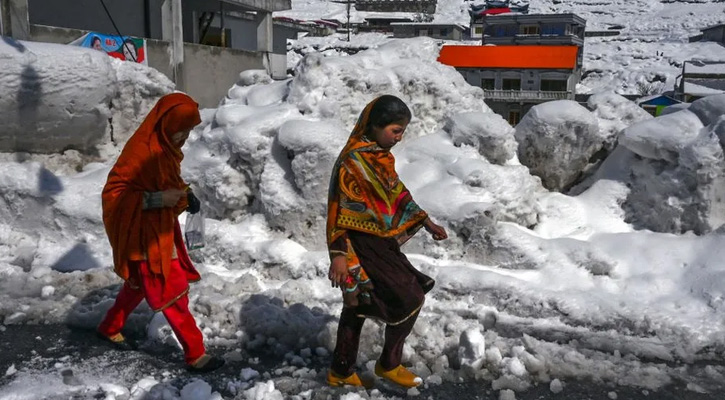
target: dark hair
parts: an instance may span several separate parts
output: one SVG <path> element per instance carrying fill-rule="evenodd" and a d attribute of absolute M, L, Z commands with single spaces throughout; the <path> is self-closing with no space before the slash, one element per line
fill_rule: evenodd
<path fill-rule="evenodd" d="M 400 121 L 410 121 L 412 117 L 411 111 L 405 103 L 398 97 L 390 95 L 382 95 L 373 106 L 370 112 L 368 127 L 384 128 L 386 126 L 392 123 Z"/>
<path fill-rule="evenodd" d="M 97 36 L 93 35 L 91 41 L 91 45 L 93 45 L 97 40 L 99 43 L 103 43 L 102 42 L 99 36 Z"/>
<path fill-rule="evenodd" d="M 123 45 L 124 46 L 127 44 L 131 45 L 136 52 L 137 50 L 136 43 L 130 38 L 128 38 L 124 40 Z"/>

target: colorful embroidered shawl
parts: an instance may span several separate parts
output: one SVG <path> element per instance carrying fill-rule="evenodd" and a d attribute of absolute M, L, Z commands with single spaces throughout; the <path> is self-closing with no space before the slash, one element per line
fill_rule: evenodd
<path fill-rule="evenodd" d="M 347 230 L 354 230 L 382 237 L 393 237 L 397 238 L 410 237 L 428 216 L 413 200 L 408 190 L 399 179 L 395 169 L 395 159 L 388 149 L 384 149 L 366 135 L 370 113 L 377 99 L 369 103 L 362 112 L 347 142 L 334 165 L 329 188 L 327 231 L 328 247 L 341 238 L 347 241 L 347 250 L 346 254 L 349 273 L 344 295 L 346 305 L 355 306 L 359 300 L 365 302 L 372 285 L 360 263 L 346 235 Z"/>

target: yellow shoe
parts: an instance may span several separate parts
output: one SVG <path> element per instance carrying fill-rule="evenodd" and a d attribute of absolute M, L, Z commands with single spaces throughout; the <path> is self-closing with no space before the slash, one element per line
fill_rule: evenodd
<path fill-rule="evenodd" d="M 406 388 L 411 388 L 416 387 L 422 384 L 423 380 L 419 377 L 401 365 L 389 371 L 385 371 L 378 361 L 375 366 L 375 374 L 390 381 Z"/>
<path fill-rule="evenodd" d="M 369 389 L 374 386 L 374 382 L 371 380 L 363 380 L 355 373 L 347 377 L 341 377 L 337 374 L 332 371 L 328 369 L 327 380 L 328 385 L 335 387 L 348 386 L 363 387 Z"/>

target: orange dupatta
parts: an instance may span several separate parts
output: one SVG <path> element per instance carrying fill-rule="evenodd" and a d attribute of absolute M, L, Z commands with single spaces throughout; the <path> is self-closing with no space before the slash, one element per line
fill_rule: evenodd
<path fill-rule="evenodd" d="M 184 93 L 172 93 L 161 98 L 126 144 L 121 154 L 110 172 L 102 193 L 103 221 L 113 252 L 114 270 L 124 281 L 130 278 L 129 260 L 147 260 L 152 273 L 168 276 L 173 252 L 176 218 L 188 205 L 184 196 L 174 208 L 164 208 L 142 211 L 143 193 L 176 189 L 185 190 L 188 186 L 181 177 L 182 144 L 173 144 L 171 137 L 174 133 L 189 130 L 201 122 L 197 103 Z"/>

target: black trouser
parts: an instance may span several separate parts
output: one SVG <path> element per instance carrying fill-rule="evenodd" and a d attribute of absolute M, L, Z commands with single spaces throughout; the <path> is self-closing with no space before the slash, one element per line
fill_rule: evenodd
<path fill-rule="evenodd" d="M 358 317 L 353 308 L 343 308 L 338 326 L 336 347 L 333 356 L 332 371 L 345 378 L 353 374 L 356 363 L 361 331 L 366 318 Z M 417 312 L 398 325 L 386 325 L 385 334 L 385 343 L 379 361 L 384 370 L 392 370 L 401 364 L 405 340 L 412 330 L 418 316 Z"/>

